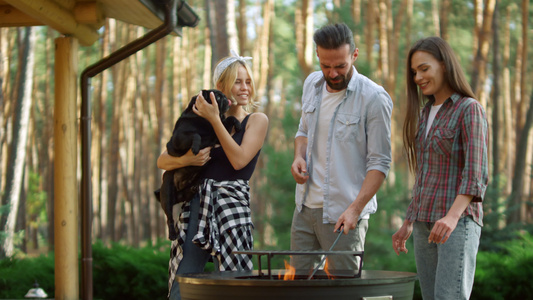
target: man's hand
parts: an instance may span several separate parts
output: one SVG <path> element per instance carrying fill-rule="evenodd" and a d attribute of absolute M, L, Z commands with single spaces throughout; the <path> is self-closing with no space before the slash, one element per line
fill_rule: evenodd
<path fill-rule="evenodd" d="M 335 225 L 334 232 L 337 232 L 343 227 L 344 234 L 348 234 L 349 230 L 351 230 L 355 229 L 358 223 L 360 212 L 357 211 L 354 206 L 350 205 L 342 214 Z"/>
<path fill-rule="evenodd" d="M 308 181 L 309 176 L 307 171 L 307 167 L 306 162 L 303 158 L 297 157 L 293 162 L 292 166 L 291 167 L 291 172 L 295 180 L 298 184 L 303 184 Z"/>

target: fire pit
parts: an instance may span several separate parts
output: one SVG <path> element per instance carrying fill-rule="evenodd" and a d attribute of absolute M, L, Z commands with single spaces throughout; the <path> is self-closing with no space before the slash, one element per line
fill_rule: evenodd
<path fill-rule="evenodd" d="M 177 275 L 175 279 L 179 282 L 182 299 L 187 300 L 209 299 L 218 300 L 250 300 L 291 300 L 295 299 L 318 300 L 333 299 L 338 300 L 373 299 L 371 297 L 380 297 L 375 299 L 411 300 L 413 298 L 414 284 L 417 278 L 416 273 L 372 270 L 363 270 L 356 273 L 337 275 L 332 278 L 320 269 L 312 278 L 308 278 L 308 271 L 297 270 L 294 280 L 282 280 L 285 270 L 270 270 L 270 259 L 269 266 L 266 273 L 261 270 L 242 272 L 221 272 L 186 274 Z M 246 252 L 239 253 L 249 254 L 268 255 L 269 258 L 273 255 L 283 254 L 285 255 L 318 254 L 312 251 L 303 253 L 294 253 L 286 251 Z M 355 252 L 350 254 L 363 256 L 361 252 Z M 331 251 L 326 254 L 339 254 Z"/>

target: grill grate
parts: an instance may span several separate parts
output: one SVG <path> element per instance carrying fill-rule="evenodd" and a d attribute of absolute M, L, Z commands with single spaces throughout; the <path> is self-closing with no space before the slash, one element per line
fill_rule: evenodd
<path fill-rule="evenodd" d="M 362 266 L 363 260 L 364 251 L 296 251 L 286 250 L 272 251 L 262 250 L 258 251 L 254 250 L 244 250 L 240 251 L 232 251 L 236 254 L 253 255 L 258 255 L 258 274 L 265 276 L 262 271 L 262 266 L 261 259 L 262 255 L 267 257 L 267 273 L 268 279 L 274 279 L 272 273 L 271 262 L 271 258 L 277 255 L 289 256 L 292 255 L 351 255 L 360 257 L 359 266 L 357 273 L 349 274 L 345 274 L 343 271 L 343 277 L 357 278 L 361 277 Z"/>

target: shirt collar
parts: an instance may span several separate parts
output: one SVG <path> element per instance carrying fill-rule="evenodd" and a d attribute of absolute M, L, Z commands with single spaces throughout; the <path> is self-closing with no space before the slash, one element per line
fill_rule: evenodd
<path fill-rule="evenodd" d="M 453 103 L 454 104 L 459 100 L 462 98 L 460 94 L 455 92 L 449 98 L 444 101 L 443 105 L 444 107 L 446 103 L 451 100 Z M 430 100 L 426 103 L 425 107 L 426 107 L 430 108 L 433 104 L 435 102 L 434 98 L 430 98 Z"/>

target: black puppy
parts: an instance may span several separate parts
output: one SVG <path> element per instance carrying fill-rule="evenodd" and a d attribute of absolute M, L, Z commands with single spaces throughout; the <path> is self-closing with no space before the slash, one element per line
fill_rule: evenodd
<path fill-rule="evenodd" d="M 205 119 L 199 116 L 193 111 L 193 107 L 196 102 L 197 96 L 194 96 L 175 124 L 172 136 L 166 146 L 169 155 L 178 157 L 183 155 L 190 149 L 195 155 L 199 153 L 200 149 L 211 146 L 211 147 L 218 143 L 218 139 L 211 124 Z M 191 200 L 195 193 L 197 192 L 202 179 L 201 175 L 203 166 L 189 166 L 164 172 L 163 181 L 160 189 L 154 192 L 162 207 L 167 217 L 167 224 L 169 231 L 169 239 L 174 241 L 177 237 L 177 233 L 174 227 L 174 222 L 172 214 L 172 208 L 175 204 Z M 219 115 L 226 129 L 230 134 L 233 127 L 237 131 L 241 131 L 241 123 L 233 116 L 225 118 L 225 114 L 230 106 L 230 102 L 222 92 L 217 90 L 202 90 L 202 96 L 211 104 L 211 100 L 210 93 L 213 92 L 217 101 L 220 115 Z"/>

